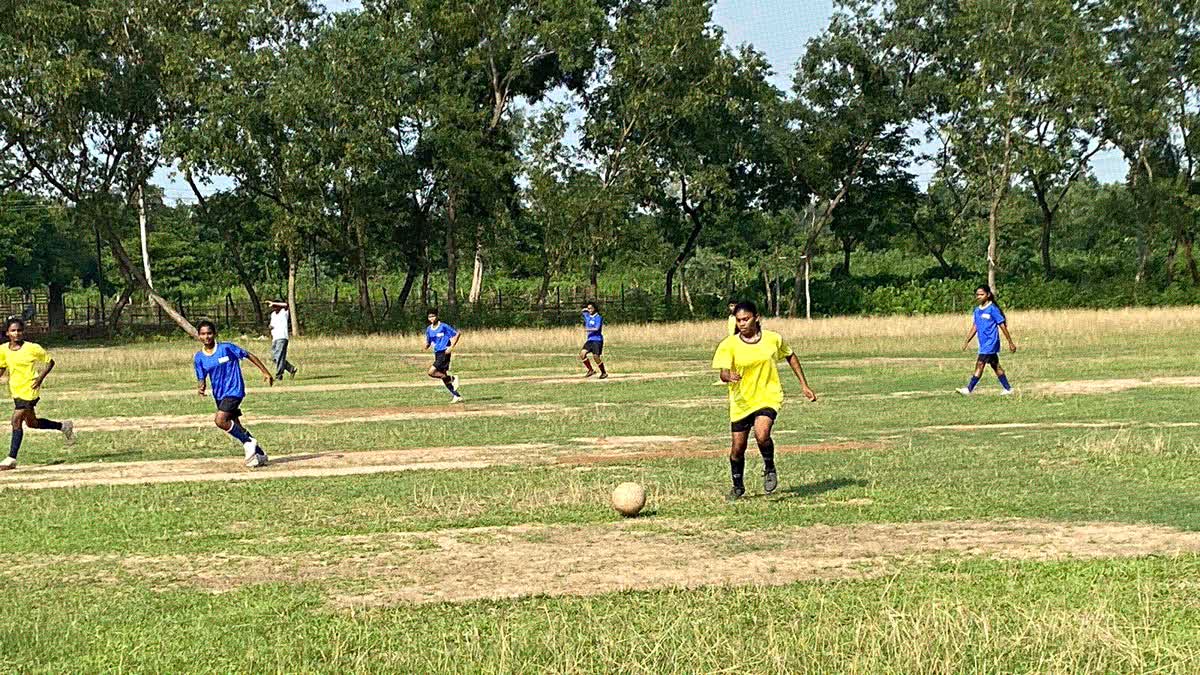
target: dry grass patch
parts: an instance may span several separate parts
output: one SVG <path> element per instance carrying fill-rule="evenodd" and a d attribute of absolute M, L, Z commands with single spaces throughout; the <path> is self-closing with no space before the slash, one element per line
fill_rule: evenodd
<path fill-rule="evenodd" d="M 152 581 L 157 586 L 189 586 L 220 592 L 260 583 L 327 583 L 336 605 L 353 606 L 454 601 L 546 595 L 592 595 L 627 590 L 761 584 L 780 585 L 804 580 L 871 577 L 937 561 L 948 555 L 1038 561 L 1192 554 L 1200 553 L 1200 534 L 1157 526 L 1108 523 L 1060 523 L 1032 520 L 974 521 L 795 527 L 737 532 L 707 520 L 623 521 L 607 525 L 573 526 L 526 525 L 333 538 L 321 552 L 266 555 L 87 556 L 6 562 L 55 565 L 117 564 L 124 573 Z"/>

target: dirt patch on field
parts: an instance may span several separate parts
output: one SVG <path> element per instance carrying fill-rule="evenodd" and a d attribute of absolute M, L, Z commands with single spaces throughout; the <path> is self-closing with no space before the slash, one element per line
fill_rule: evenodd
<path fill-rule="evenodd" d="M 259 469 L 245 468 L 240 457 L 136 462 L 93 463 L 22 467 L 16 471 L 0 474 L 0 488 L 37 489 L 107 485 L 157 484 L 183 482 L 211 482 L 361 475 L 428 469 L 471 469 L 502 465 L 551 463 L 566 450 L 547 444 L 515 444 L 478 447 L 425 448 L 363 452 L 323 452 L 273 457 L 269 465 Z"/>
<path fill-rule="evenodd" d="M 530 415 L 561 413 L 569 409 L 565 406 L 528 404 L 475 407 L 469 404 L 381 409 L 366 408 L 321 411 L 312 416 L 288 416 L 248 415 L 245 419 L 246 425 L 281 424 L 287 425 L 318 426 L 349 423 L 388 422 L 428 419 Z M 178 429 L 210 428 L 213 424 L 211 415 L 178 415 L 173 416 L 116 417 L 102 418 L 78 418 L 74 420 L 77 431 L 148 431 Z"/>
<path fill-rule="evenodd" d="M 725 456 L 728 452 L 727 446 L 712 438 L 698 438 L 682 439 L 674 437 L 616 437 L 611 439 L 573 439 L 584 445 L 595 449 L 620 448 L 622 452 L 608 452 L 568 455 L 558 459 L 558 463 L 583 465 L 628 462 L 632 460 L 683 459 Z M 838 442 L 801 445 L 776 445 L 776 453 L 782 455 L 806 453 L 835 452 L 865 449 L 884 449 L 886 444 L 879 442 Z M 649 446 L 653 449 L 643 449 Z"/>
<path fill-rule="evenodd" d="M 334 540 L 320 552 L 269 556 L 209 555 L 205 556 L 123 557 L 118 562 L 126 573 L 152 580 L 156 586 L 198 587 L 219 592 L 259 583 L 327 582 L 334 604 L 345 607 L 523 597 L 534 595 L 590 595 L 627 590 L 758 584 L 778 585 L 807 580 L 869 577 L 931 562 L 948 555 L 1036 561 L 1190 554 L 1200 552 L 1200 534 L 1155 526 L 1102 523 L 1061 523 L 1027 520 L 940 522 L 839 526 L 813 526 L 735 532 L 708 521 L 647 521 L 588 526 L 522 526 L 342 537 Z"/>
<path fill-rule="evenodd" d="M 638 382 L 650 380 L 686 378 L 702 374 L 691 370 L 677 371 L 660 372 L 611 373 L 607 380 L 601 381 L 596 378 L 584 378 L 580 375 L 523 375 L 462 378 L 462 385 L 466 393 L 470 396 L 470 388 L 478 385 L 512 383 L 543 384 L 606 384 L 616 382 Z M 405 379 L 396 381 L 329 384 L 304 384 L 282 383 L 274 387 L 248 387 L 247 392 L 252 395 L 297 393 L 302 392 L 331 392 L 387 389 L 436 388 L 440 386 L 438 382 L 424 377 L 419 378 L 404 375 Z M 104 399 L 161 399 L 195 397 L 195 389 L 184 387 L 178 390 L 156 391 L 116 391 L 103 393 Z M 97 391 L 91 389 L 52 392 L 53 397 L 65 400 L 89 400 L 97 397 Z"/>
<path fill-rule="evenodd" d="M 1030 385 L 1030 389 L 1037 393 L 1052 395 L 1074 395 L 1105 394 L 1145 387 L 1200 387 L 1200 377 L 1187 376 L 1185 377 L 1157 377 L 1142 379 L 1076 380 L 1072 381 L 1037 383 Z"/>

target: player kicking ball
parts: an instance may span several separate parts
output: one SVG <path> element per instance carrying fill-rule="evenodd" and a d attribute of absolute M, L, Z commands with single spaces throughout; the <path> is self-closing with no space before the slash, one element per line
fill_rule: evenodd
<path fill-rule="evenodd" d="M 756 306 L 750 302 L 739 302 L 735 312 L 738 332 L 726 338 L 718 345 L 711 367 L 720 371 L 720 379 L 728 384 L 729 393 L 732 445 L 729 457 L 732 482 L 732 487 L 727 499 L 731 502 L 738 500 L 745 494 L 743 475 L 749 436 L 752 430 L 763 461 L 763 491 L 769 495 L 779 486 L 774 457 L 774 445 L 771 432 L 784 398 L 776 363 L 785 359 L 797 378 L 807 399 L 814 402 L 818 399 L 807 382 L 797 355 L 778 333 L 762 329 Z"/>
<path fill-rule="evenodd" d="M 591 377 L 596 373 L 588 357 L 595 361 L 600 374 L 600 379 L 607 379 L 608 375 L 602 358 L 604 342 L 603 333 L 603 320 L 594 302 L 588 302 L 583 305 L 582 317 L 584 328 L 584 343 L 580 352 L 579 357 L 586 370 L 584 377 Z"/>
<path fill-rule="evenodd" d="M 1001 348 L 1000 333 L 1007 339 L 1011 352 L 1016 353 L 1017 347 L 1008 330 L 1005 316 L 996 302 L 995 297 L 989 286 L 981 285 L 976 290 L 976 299 L 978 304 L 973 313 L 973 322 L 962 348 L 966 352 L 972 339 L 978 337 L 979 351 L 973 374 L 966 387 L 956 390 L 959 394 L 970 395 L 980 380 L 986 366 L 991 366 L 997 377 L 1002 389 L 1001 395 L 1012 395 L 1013 391 L 1004 370 L 1000 365 L 999 354 Z"/>
<path fill-rule="evenodd" d="M 452 351 L 459 341 L 461 337 L 460 333 L 451 325 L 441 322 L 436 308 L 430 308 L 427 314 L 429 325 L 426 329 L 424 350 L 434 349 L 434 361 L 428 372 L 429 378 L 440 379 L 452 396 L 450 403 L 455 404 L 460 403 L 463 399 L 458 390 L 458 377 L 450 374 Z"/>
<path fill-rule="evenodd" d="M 0 348 L 0 377 L 8 372 L 10 392 L 14 402 L 10 451 L 7 457 L 0 461 L 0 472 L 17 468 L 17 458 L 22 442 L 25 428 L 61 431 L 68 445 L 74 441 L 73 423 L 69 421 L 59 422 L 37 417 L 35 408 L 40 400 L 40 390 L 45 379 L 54 368 L 55 362 L 41 345 L 24 340 L 25 323 L 22 319 L 13 317 L 5 322 L 6 345 Z"/>
<path fill-rule="evenodd" d="M 214 423 L 218 428 L 232 436 L 243 446 L 246 466 L 252 468 L 265 466 L 268 461 L 266 453 L 240 421 L 242 414 L 240 406 L 246 394 L 240 363 L 244 359 L 248 360 L 260 370 L 268 387 L 274 385 L 274 378 L 263 362 L 253 354 L 230 342 L 217 342 L 217 329 L 213 322 L 204 319 L 198 325 L 198 336 L 203 348 L 194 355 L 194 368 L 198 383 L 197 394 L 202 397 L 206 395 L 206 382 L 211 383 L 212 393 L 217 409 L 214 416 Z"/>

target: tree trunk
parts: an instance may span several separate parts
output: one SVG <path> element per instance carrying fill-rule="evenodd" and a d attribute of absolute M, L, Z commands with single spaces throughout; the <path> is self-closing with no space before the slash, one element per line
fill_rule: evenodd
<path fill-rule="evenodd" d="M 137 188 L 137 204 L 141 250 L 143 267 L 143 271 L 146 283 L 149 288 L 153 289 L 148 243 L 147 222 L 143 187 L 140 183 Z"/>
<path fill-rule="evenodd" d="M 690 314 L 694 314 L 694 305 L 687 286 L 686 277 L 686 265 L 680 268 L 680 282 L 681 292 L 686 302 Z"/>
<path fill-rule="evenodd" d="M 358 306 L 366 315 L 371 324 L 375 325 L 376 319 L 372 305 L 369 287 L 369 268 L 368 255 L 366 250 L 367 244 L 367 238 L 360 218 L 352 214 L 349 223 L 354 245 L 354 257 L 358 302 Z"/>
<path fill-rule="evenodd" d="M 842 240 L 843 254 L 843 272 L 847 278 L 851 276 L 851 256 L 854 243 L 852 239 L 847 238 Z"/>
<path fill-rule="evenodd" d="M 1044 180 L 1038 176 L 1033 176 L 1030 183 L 1034 189 L 1035 197 L 1042 215 L 1042 222 L 1040 244 L 1041 258 L 1044 278 L 1048 280 L 1052 279 L 1054 274 L 1050 252 L 1051 248 L 1051 238 L 1054 216 L 1054 211 L 1050 207 L 1046 198 L 1046 186 Z"/>
<path fill-rule="evenodd" d="M 1196 260 L 1194 256 L 1194 234 L 1186 233 L 1184 240 L 1184 245 L 1185 259 L 1192 282 L 1193 286 L 1200 286 L 1200 269 L 1198 269 Z"/>
<path fill-rule="evenodd" d="M 694 225 L 681 251 L 667 271 L 665 283 L 664 296 L 668 303 L 671 301 L 674 287 L 674 277 L 677 271 L 690 257 L 694 251 L 699 236 L 703 226 L 703 221 L 699 212 L 690 209 L 688 216 Z"/>
<path fill-rule="evenodd" d="M 1174 269 L 1176 254 L 1179 247 L 1179 235 L 1172 242 L 1167 254 L 1165 262 L 1166 285 L 1169 286 L 1174 282 L 1175 271 Z"/>
<path fill-rule="evenodd" d="M 989 240 L 987 252 L 988 272 L 988 285 L 994 294 L 996 291 L 996 281 L 998 238 L 998 226 L 1000 206 L 1002 199 L 1002 195 L 998 195 L 993 200 L 989 213 Z"/>
<path fill-rule="evenodd" d="M 421 261 L 419 257 L 415 255 L 409 258 L 407 267 L 406 276 L 400 292 L 397 298 L 397 303 L 400 309 L 404 309 L 411 293 L 412 288 L 421 269 Z"/>
<path fill-rule="evenodd" d="M 469 291 L 468 302 L 473 305 L 477 304 L 481 295 L 483 274 L 484 270 L 483 253 L 483 226 L 481 221 L 476 228 L 476 236 L 474 256 L 474 261 L 471 286 Z"/>
<path fill-rule="evenodd" d="M 56 331 L 66 328 L 65 286 L 59 283 L 51 282 L 48 288 L 48 320 L 50 331 Z"/>
<path fill-rule="evenodd" d="M 196 329 L 190 322 L 172 307 L 170 303 L 155 292 L 134 266 L 120 239 L 112 229 L 110 223 L 104 222 L 101 227 L 118 267 L 126 281 L 126 285 L 144 289 L 152 302 L 157 305 L 180 327 L 193 337 L 199 336 Z"/>
<path fill-rule="evenodd" d="M 598 280 L 599 262 L 598 257 L 594 249 L 589 252 L 589 290 L 590 294 L 593 298 L 598 296 Z"/>
<path fill-rule="evenodd" d="M 125 307 L 129 304 L 134 288 L 133 286 L 126 286 L 122 291 L 109 316 L 109 320 L 108 324 L 111 330 L 115 330 L 118 327 L 121 316 Z"/>
<path fill-rule="evenodd" d="M 299 320 L 299 313 L 296 298 L 296 281 L 298 264 L 296 260 L 294 246 L 289 245 L 287 254 L 288 264 L 288 274 L 287 297 L 291 333 L 296 336 L 300 335 Z M 262 323 L 261 317 L 258 323 Z M 256 309 L 258 309 L 258 304 L 256 303 Z"/>
<path fill-rule="evenodd" d="M 457 283 L 458 263 L 455 239 L 457 188 L 452 187 L 448 194 L 446 214 L 446 225 L 445 240 L 447 264 L 447 283 L 446 304 L 451 308 L 456 307 L 457 299 Z"/>
<path fill-rule="evenodd" d="M 765 313 L 770 313 L 772 310 L 774 299 L 770 280 L 767 269 L 764 266 L 761 270 L 766 296 L 766 306 L 764 307 Z"/>
<path fill-rule="evenodd" d="M 421 301 L 422 306 L 421 311 L 425 311 L 429 306 L 431 266 L 431 261 L 429 255 L 429 245 L 427 240 L 423 245 L 422 264 Z"/>

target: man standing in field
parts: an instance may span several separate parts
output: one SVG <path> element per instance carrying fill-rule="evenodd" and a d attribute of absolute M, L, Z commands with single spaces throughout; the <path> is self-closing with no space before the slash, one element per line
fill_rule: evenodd
<path fill-rule="evenodd" d="M 589 355 L 595 361 L 600 373 L 600 379 L 606 379 L 608 375 L 602 359 L 603 347 L 603 320 L 594 302 L 589 301 L 583 305 L 582 319 L 584 326 L 584 343 L 581 349 L 579 357 L 586 369 L 585 377 L 592 377 L 596 372 L 589 361 Z"/>
<path fill-rule="evenodd" d="M 289 373 L 294 380 L 298 368 L 287 359 L 289 341 L 290 315 L 287 303 L 279 300 L 275 300 L 268 302 L 271 308 L 270 323 L 270 328 L 272 340 L 272 353 L 276 367 L 275 380 L 282 380 L 285 371 Z"/>

